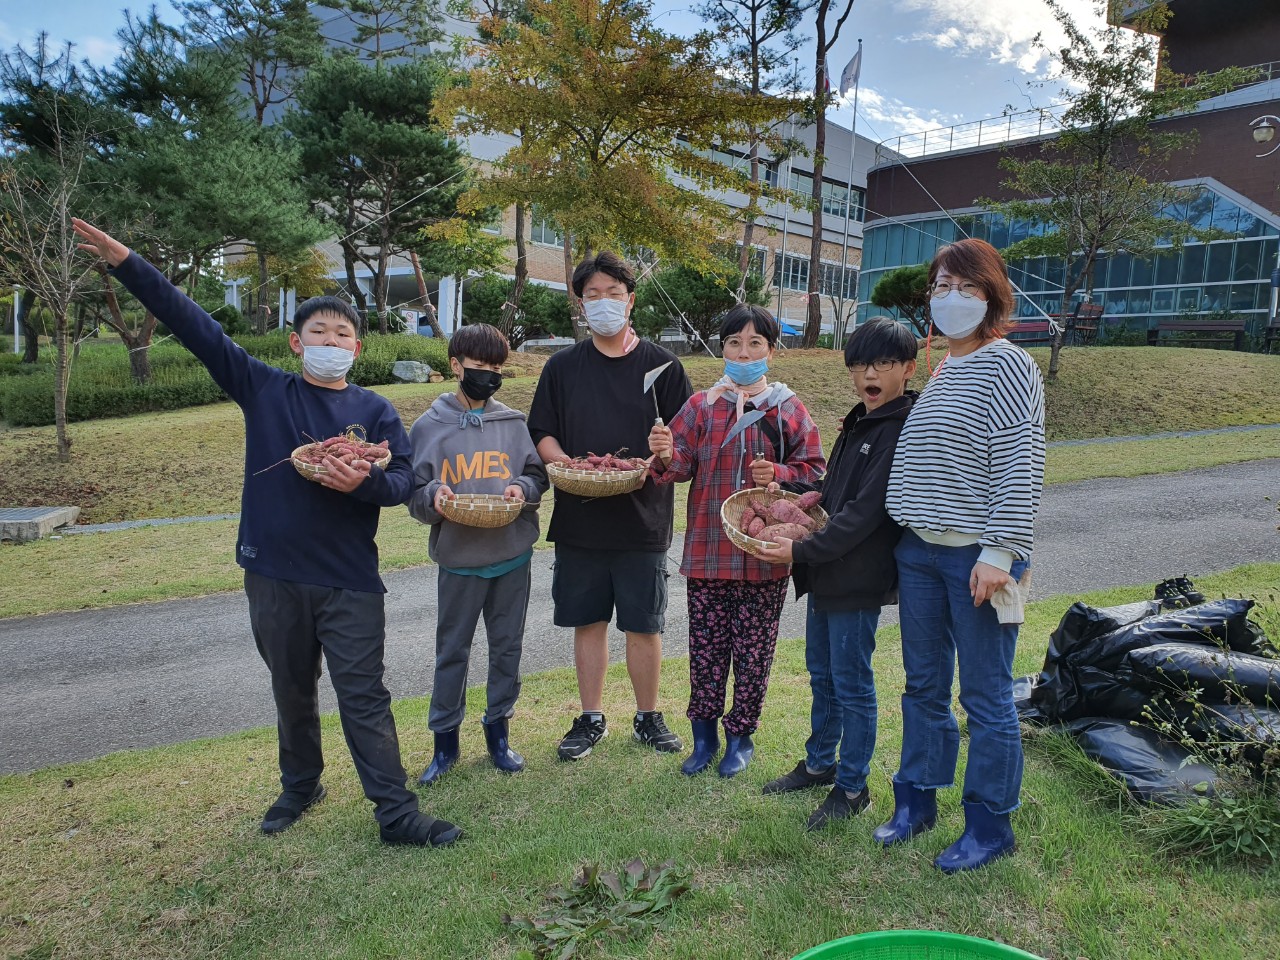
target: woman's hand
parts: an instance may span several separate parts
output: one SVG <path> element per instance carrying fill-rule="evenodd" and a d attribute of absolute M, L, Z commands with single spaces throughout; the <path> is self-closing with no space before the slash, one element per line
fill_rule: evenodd
<path fill-rule="evenodd" d="M 671 461 L 674 447 L 672 431 L 668 426 L 655 424 L 651 429 L 648 440 L 651 453 L 665 464 Z"/>
<path fill-rule="evenodd" d="M 994 594 L 1008 583 L 1012 582 L 1012 577 L 1006 572 L 997 567 L 978 561 L 971 572 L 969 587 L 974 598 L 974 606 L 978 607 L 989 601 Z"/>
<path fill-rule="evenodd" d="M 767 542 L 763 547 L 759 548 L 760 552 L 768 562 L 783 564 L 789 564 L 793 562 L 793 540 L 783 537 L 777 537 L 775 541 Z"/>
<path fill-rule="evenodd" d="M 761 458 L 751 463 L 751 473 L 752 479 L 756 486 L 767 488 L 769 484 L 774 482 L 776 478 L 775 463 Z"/>
<path fill-rule="evenodd" d="M 72 218 L 73 230 L 87 242 L 78 245 L 79 249 L 99 256 L 112 267 L 118 266 L 126 260 L 130 253 L 129 249 L 109 235 L 79 218 Z"/>

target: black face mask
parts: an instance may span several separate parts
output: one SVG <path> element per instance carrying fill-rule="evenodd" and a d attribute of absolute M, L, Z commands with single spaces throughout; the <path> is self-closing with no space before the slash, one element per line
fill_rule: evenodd
<path fill-rule="evenodd" d="M 463 376 L 460 385 L 464 394 L 473 401 L 479 403 L 485 402 L 499 389 L 502 383 L 502 375 L 497 372 L 473 368 L 464 368 Z"/>

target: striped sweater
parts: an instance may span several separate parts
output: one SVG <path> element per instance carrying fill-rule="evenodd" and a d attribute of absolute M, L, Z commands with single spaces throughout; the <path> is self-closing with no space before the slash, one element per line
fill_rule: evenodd
<path fill-rule="evenodd" d="M 934 542 L 955 544 L 978 543 L 983 549 L 980 560 L 1008 571 L 1014 560 L 1030 560 L 1033 541 L 1033 524 L 1040 505 L 1045 461 L 1044 394 L 1040 369 L 1024 350 L 1001 338 L 964 357 L 946 357 L 914 406 L 900 436 L 888 486 L 886 509 L 893 519 Z"/>

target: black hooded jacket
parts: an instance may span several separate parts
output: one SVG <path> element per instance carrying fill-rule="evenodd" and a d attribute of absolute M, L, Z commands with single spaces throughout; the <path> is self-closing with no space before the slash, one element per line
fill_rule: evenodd
<path fill-rule="evenodd" d="M 814 489 L 822 492 L 821 505 L 830 518 L 826 528 L 793 545 L 793 575 L 797 597 L 811 592 L 816 610 L 837 611 L 872 608 L 897 603 L 897 575 L 894 551 L 903 530 L 885 510 L 886 491 L 898 438 L 917 394 L 909 391 L 868 414 L 864 404 L 858 404 L 847 416 L 833 448 L 825 476 L 815 484 L 788 483 L 782 487 L 798 494 Z"/>

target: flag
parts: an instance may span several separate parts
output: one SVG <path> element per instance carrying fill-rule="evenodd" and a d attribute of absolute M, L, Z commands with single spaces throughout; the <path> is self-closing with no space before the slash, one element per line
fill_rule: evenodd
<path fill-rule="evenodd" d="M 840 79 L 840 94 L 844 98 L 858 85 L 861 65 L 862 49 L 860 45 L 858 51 L 848 63 L 842 72 Z"/>
<path fill-rule="evenodd" d="M 823 67 L 824 75 L 824 89 L 826 94 L 830 95 L 833 88 L 828 67 L 824 61 Z"/>

